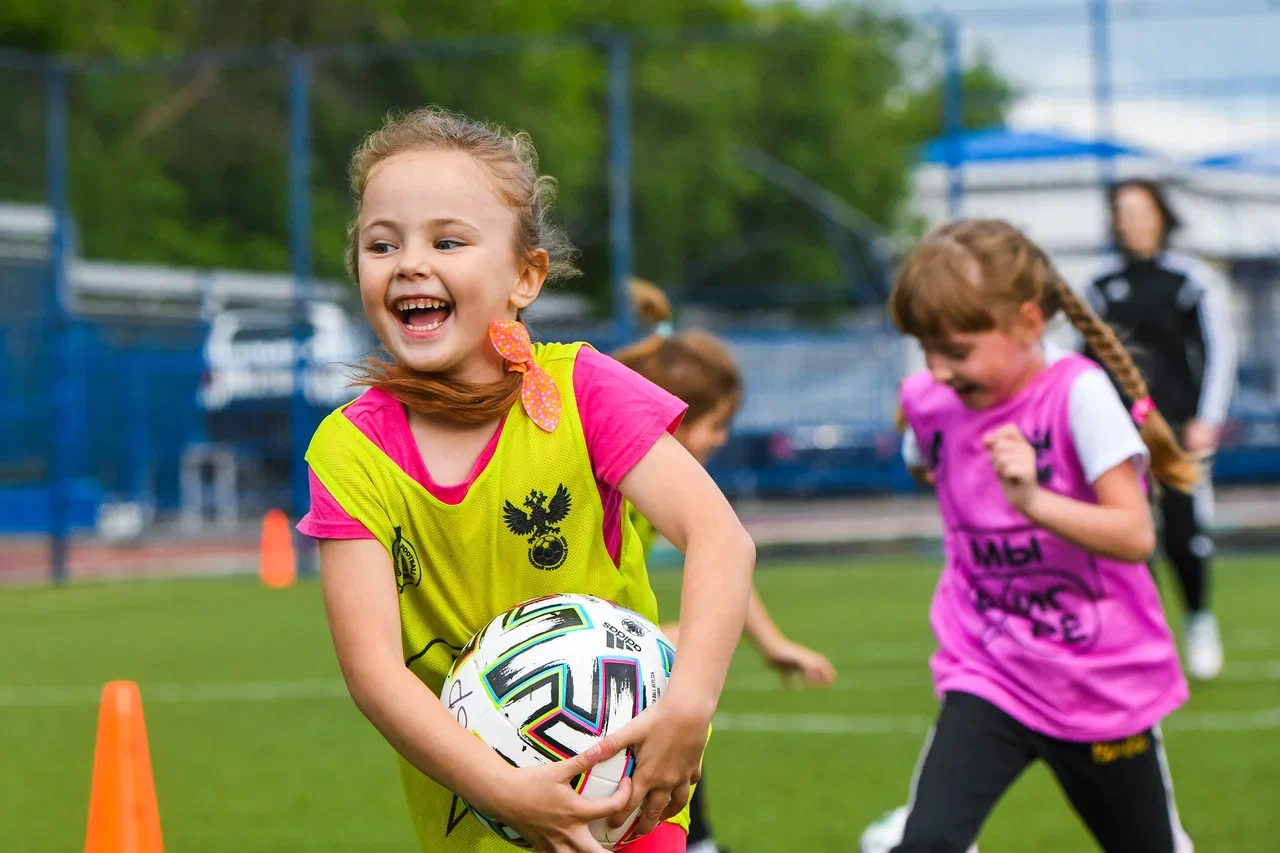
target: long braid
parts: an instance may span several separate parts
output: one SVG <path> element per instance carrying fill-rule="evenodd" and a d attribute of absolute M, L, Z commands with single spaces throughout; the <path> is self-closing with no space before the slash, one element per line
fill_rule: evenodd
<path fill-rule="evenodd" d="M 1132 402 L 1149 397 L 1148 386 L 1130 355 L 1112 328 L 1102 321 L 1055 271 L 1048 276 L 1045 312 L 1050 315 L 1055 307 L 1061 310 L 1116 379 Z M 1151 470 L 1160 481 L 1175 489 L 1188 492 L 1202 477 L 1200 467 L 1182 448 L 1167 421 L 1158 410 L 1152 408 L 1140 428 L 1140 434 L 1151 455 Z"/>

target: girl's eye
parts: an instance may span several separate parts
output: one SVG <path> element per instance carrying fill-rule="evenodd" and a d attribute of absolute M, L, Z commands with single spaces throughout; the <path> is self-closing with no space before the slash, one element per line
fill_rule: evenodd
<path fill-rule="evenodd" d="M 461 241 L 449 238 L 447 238 L 436 241 L 435 246 L 438 250 L 446 250 L 456 248 L 463 245 Z"/>
<path fill-rule="evenodd" d="M 374 241 L 369 246 L 369 250 L 375 254 L 385 254 L 393 250 L 393 246 L 388 241 Z"/>

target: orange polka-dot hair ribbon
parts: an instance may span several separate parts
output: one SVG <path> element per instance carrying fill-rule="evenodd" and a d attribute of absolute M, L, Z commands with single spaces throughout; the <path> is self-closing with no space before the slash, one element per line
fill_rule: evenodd
<path fill-rule="evenodd" d="M 494 347 L 508 363 L 508 370 L 523 373 L 521 398 L 524 410 L 537 426 L 548 432 L 554 432 L 558 424 L 562 408 L 560 390 L 550 375 L 534 362 L 528 329 L 519 321 L 498 321 L 489 323 L 489 334 Z"/>

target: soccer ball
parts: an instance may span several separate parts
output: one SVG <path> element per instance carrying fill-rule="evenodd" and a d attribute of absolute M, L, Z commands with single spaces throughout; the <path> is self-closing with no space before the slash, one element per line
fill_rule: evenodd
<path fill-rule="evenodd" d="M 443 686 L 441 698 L 459 723 L 476 735 L 515 767 L 537 766 L 573 757 L 620 728 L 660 698 L 668 682 L 674 658 L 674 648 L 657 627 L 642 616 L 603 599 L 582 595 L 558 595 L 528 601 L 498 616 L 468 642 L 453 665 Z M 635 760 L 627 749 L 571 781 L 580 794 L 596 800 L 613 795 L 623 777 L 631 775 Z M 607 850 L 631 838 L 627 837 L 638 815 L 638 808 L 620 828 L 610 828 L 604 818 L 589 825 L 593 835 Z M 531 847 L 514 829 L 471 808 L 474 814 L 504 839 L 520 847 Z"/>
<path fill-rule="evenodd" d="M 859 853 L 888 853 L 901 843 L 908 815 L 908 806 L 901 806 L 881 815 L 864 831 L 859 844 Z M 978 847 L 976 842 L 968 849 L 967 853 L 978 853 Z"/>

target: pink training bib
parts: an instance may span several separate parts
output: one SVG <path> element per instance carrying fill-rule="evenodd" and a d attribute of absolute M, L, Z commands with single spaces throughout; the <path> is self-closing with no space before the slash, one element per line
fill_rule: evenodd
<path fill-rule="evenodd" d="M 1016 424 L 1035 449 L 1041 487 L 1080 501 L 1097 503 L 1093 487 L 1086 479 L 1074 447 L 1069 419 L 1069 393 L 1076 376 L 1098 367 L 1082 356 L 1070 355 L 1054 363 L 1011 399 L 986 410 L 969 410 L 952 390 L 923 372 L 903 383 L 902 406 L 923 455 L 935 473 L 939 506 L 945 529 L 946 562 L 931 606 L 931 624 L 940 645 L 931 662 L 937 693 L 960 690 L 986 699 L 1032 729 L 1062 740 L 1086 742 L 1124 738 L 1149 728 L 1186 701 L 1188 690 L 1153 578 L 1146 565 L 1106 560 L 1034 525 L 1007 503 L 981 440 L 984 434 L 1006 424 Z"/>

